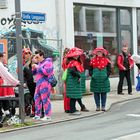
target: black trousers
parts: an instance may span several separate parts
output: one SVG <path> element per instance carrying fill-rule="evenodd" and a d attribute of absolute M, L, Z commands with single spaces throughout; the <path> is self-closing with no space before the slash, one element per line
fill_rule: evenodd
<path fill-rule="evenodd" d="M 78 99 L 70 98 L 70 112 L 72 113 L 76 112 L 76 102 L 77 100 L 81 108 L 85 107 L 83 103 L 82 102 L 81 98 Z"/>
<path fill-rule="evenodd" d="M 127 71 L 120 70 L 119 73 L 119 78 L 118 89 L 117 93 L 118 91 L 118 94 L 122 92 L 122 88 L 124 79 L 126 77 L 128 88 L 128 93 L 131 93 L 132 92 L 132 88 L 130 74 L 130 70 L 125 70 Z"/>
<path fill-rule="evenodd" d="M 8 100 L 0 100 L 0 116 L 4 115 L 3 114 L 2 109 L 5 111 L 10 109 L 10 104 Z"/>

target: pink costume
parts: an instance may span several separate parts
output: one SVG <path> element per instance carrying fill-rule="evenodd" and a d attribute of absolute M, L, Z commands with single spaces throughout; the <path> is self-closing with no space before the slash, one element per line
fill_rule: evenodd
<path fill-rule="evenodd" d="M 51 114 L 51 107 L 50 98 L 51 86 L 49 82 L 48 83 L 48 79 L 53 73 L 53 68 L 52 59 L 50 58 L 46 58 L 46 59 L 39 63 L 37 67 L 34 69 L 33 70 L 33 74 L 35 75 L 36 79 L 36 88 L 34 97 L 35 103 L 35 115 L 37 116 L 41 116 L 41 111 L 42 105 L 43 103 L 43 107 L 45 116 L 50 116 Z"/>

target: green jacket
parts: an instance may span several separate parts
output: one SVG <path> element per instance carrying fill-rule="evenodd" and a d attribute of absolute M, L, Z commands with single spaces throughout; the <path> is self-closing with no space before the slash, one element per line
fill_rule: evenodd
<path fill-rule="evenodd" d="M 110 92 L 110 85 L 109 78 L 107 74 L 107 69 L 105 68 L 102 70 L 97 69 L 99 68 L 95 68 L 94 67 L 93 72 L 91 79 L 90 86 L 90 91 L 92 92 L 101 93 L 105 93 Z"/>
<path fill-rule="evenodd" d="M 82 95 L 85 91 L 85 74 L 83 73 L 81 73 L 77 71 L 75 76 L 72 75 L 72 69 L 68 68 L 67 72 L 66 87 L 66 91 L 67 97 L 72 98 L 78 99 L 82 97 Z"/>

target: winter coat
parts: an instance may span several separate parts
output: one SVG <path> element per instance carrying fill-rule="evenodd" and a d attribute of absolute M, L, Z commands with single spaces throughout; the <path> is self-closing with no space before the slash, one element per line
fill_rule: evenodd
<path fill-rule="evenodd" d="M 67 70 L 66 88 L 66 91 L 67 97 L 72 98 L 78 99 L 82 97 L 82 95 L 85 91 L 85 75 L 83 70 L 80 71 L 80 67 L 81 69 L 83 67 L 77 62 L 72 63 L 75 65 L 72 67 L 71 68 L 69 64 Z M 75 66 L 78 66 L 79 64 L 79 67 L 77 67 Z M 79 68 L 79 70 L 77 69 Z"/>
<path fill-rule="evenodd" d="M 0 62 L 0 77 L 3 79 L 4 83 L 2 84 L 6 85 L 10 85 L 15 86 L 19 84 L 19 81 L 15 78 L 13 77 L 11 73 L 9 73 L 7 68 L 5 67 L 4 66 L 2 62 Z"/>
<path fill-rule="evenodd" d="M 119 70 L 125 70 L 125 68 L 123 64 L 124 60 L 124 57 L 122 53 L 118 56 L 117 61 L 117 62 Z M 128 53 L 128 59 L 130 68 L 132 68 L 134 64 L 133 58 L 132 60 L 130 53 L 129 55 Z"/>
<path fill-rule="evenodd" d="M 99 68 L 95 68 L 94 67 L 93 72 L 91 79 L 90 86 L 90 91 L 92 92 L 101 93 L 105 93 L 110 92 L 110 84 L 109 79 L 107 73 L 107 68 L 105 68 L 101 70 L 97 69 Z"/>
<path fill-rule="evenodd" d="M 5 85 L 6 86 L 10 85 L 15 86 L 20 83 L 19 82 L 16 78 L 13 77 L 11 73 L 9 73 L 7 68 L 4 66 L 2 62 L 0 62 L 0 85 Z M 14 91 L 12 87 L 0 87 L 0 96 L 8 97 L 15 96 L 15 95 Z"/>
<path fill-rule="evenodd" d="M 109 59 L 104 57 L 100 58 L 102 57 L 96 57 L 92 59 L 90 63 L 90 71 L 89 71 L 91 78 L 90 87 L 90 91 L 92 92 L 101 93 L 105 93 L 110 92 L 110 87 L 109 76 L 111 72 L 111 64 Z"/>

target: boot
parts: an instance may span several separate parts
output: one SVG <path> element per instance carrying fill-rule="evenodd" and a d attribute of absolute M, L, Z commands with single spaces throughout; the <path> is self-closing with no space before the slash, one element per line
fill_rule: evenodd
<path fill-rule="evenodd" d="M 81 111 L 85 112 L 89 112 L 89 111 L 85 106 L 84 104 L 81 108 Z"/>

